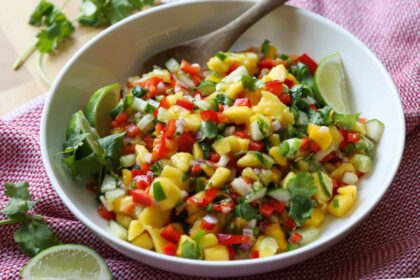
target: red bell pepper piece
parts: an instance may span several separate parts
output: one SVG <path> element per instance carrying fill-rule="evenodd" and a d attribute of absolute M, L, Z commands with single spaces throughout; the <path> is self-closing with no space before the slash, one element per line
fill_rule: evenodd
<path fill-rule="evenodd" d="M 176 254 L 177 247 L 176 245 L 172 243 L 170 243 L 166 244 L 163 248 L 163 253 L 170 256 L 175 256 Z"/>
<path fill-rule="evenodd" d="M 296 227 L 296 225 L 293 219 L 289 217 L 287 217 L 285 223 L 286 230 L 287 228 L 290 231 L 295 229 Z"/>
<path fill-rule="evenodd" d="M 249 144 L 248 149 L 252 151 L 258 151 L 260 152 L 264 150 L 265 146 L 264 142 L 260 141 L 255 141 L 251 140 Z"/>
<path fill-rule="evenodd" d="M 213 224 L 208 222 L 204 220 L 203 219 L 200 223 L 201 228 L 206 229 L 204 230 L 209 230 L 209 231 L 213 230 L 216 224 Z"/>
<path fill-rule="evenodd" d="M 188 132 L 184 131 L 177 139 L 178 146 L 178 150 L 182 152 L 189 152 L 191 151 L 193 146 L 196 141 L 195 140 Z"/>
<path fill-rule="evenodd" d="M 201 172 L 202 170 L 200 166 L 201 165 L 196 164 L 195 163 L 192 167 L 191 171 L 192 175 L 198 176 Z"/>
<path fill-rule="evenodd" d="M 259 252 L 257 250 L 253 250 L 252 252 L 251 250 L 250 257 L 253 258 L 259 258 Z"/>
<path fill-rule="evenodd" d="M 300 151 L 302 151 L 303 152 L 308 150 L 310 146 L 310 139 L 308 137 L 304 137 L 306 138 L 303 138 L 300 146 Z"/>
<path fill-rule="evenodd" d="M 121 153 L 124 155 L 131 154 L 135 153 L 135 146 L 131 144 L 127 144 L 129 145 L 124 146 L 122 149 Z"/>
<path fill-rule="evenodd" d="M 104 219 L 109 221 L 110 220 L 115 220 L 116 216 L 114 212 L 110 211 L 109 211 L 102 205 L 100 205 L 97 210 L 98 214 Z"/>
<path fill-rule="evenodd" d="M 242 65 L 238 62 L 236 61 L 232 63 L 229 68 L 227 72 L 227 74 L 229 74 L 235 70 L 240 66 Z"/>
<path fill-rule="evenodd" d="M 233 105 L 234 106 L 244 106 L 251 107 L 251 103 L 249 98 L 240 98 L 236 99 Z"/>
<path fill-rule="evenodd" d="M 169 120 L 169 121 L 165 129 L 167 129 L 166 130 L 165 134 L 167 138 L 171 139 L 175 136 L 176 130 L 176 120 L 172 119 L 173 120 Z"/>
<path fill-rule="evenodd" d="M 152 161 L 155 162 L 165 157 L 165 156 L 167 152 L 166 143 L 166 137 L 164 133 L 155 138 L 153 145 L 152 157 Z"/>
<path fill-rule="evenodd" d="M 266 82 L 265 86 L 266 90 L 278 96 L 282 94 L 283 90 L 283 84 L 281 81 L 277 80 L 273 80 L 273 81 Z"/>
<path fill-rule="evenodd" d="M 271 69 L 277 65 L 277 64 L 274 59 L 269 58 L 265 58 L 261 60 L 260 60 L 258 64 L 259 68 L 262 69 Z"/>
<path fill-rule="evenodd" d="M 241 138 L 248 139 L 251 137 L 244 131 L 235 131 L 234 134 L 234 135 L 239 137 Z"/>
<path fill-rule="evenodd" d="M 126 127 L 127 132 L 127 136 L 131 138 L 133 138 L 140 134 L 140 128 L 135 125 L 136 124 L 131 124 Z"/>
<path fill-rule="evenodd" d="M 148 193 L 143 190 L 135 190 L 131 189 L 127 192 L 133 197 L 133 202 L 140 204 L 140 205 L 148 207 L 152 205 L 152 198 Z"/>
<path fill-rule="evenodd" d="M 248 243 L 251 241 L 251 237 L 246 235 L 242 235 L 226 234 L 217 234 L 217 239 L 218 237 L 219 244 L 225 245 L 229 245 L 238 244 Z"/>
<path fill-rule="evenodd" d="M 306 65 L 311 73 L 313 76 L 318 66 L 316 62 L 305 53 L 303 54 L 297 58 L 297 62 L 298 61 Z"/>
<path fill-rule="evenodd" d="M 194 103 L 191 102 L 185 99 L 177 99 L 176 104 L 177 105 L 182 107 L 190 111 L 194 110 L 195 106 Z"/>
<path fill-rule="evenodd" d="M 315 153 L 321 150 L 320 146 L 314 141 L 311 141 L 310 144 L 310 149 L 312 153 Z"/>
<path fill-rule="evenodd" d="M 118 124 L 120 126 L 124 124 L 128 121 L 129 117 L 129 115 L 125 112 L 123 112 L 119 114 L 115 117 L 115 120 Z"/>
<path fill-rule="evenodd" d="M 200 74 L 201 68 L 198 64 L 194 64 L 192 65 L 186 61 L 182 59 L 180 69 L 185 73 L 187 73 L 193 76 L 198 75 Z"/>
<path fill-rule="evenodd" d="M 224 202 L 217 204 L 213 205 L 213 209 L 216 211 L 220 212 L 224 214 L 227 214 L 231 212 L 235 206 L 235 202 L 234 204 L 233 200 L 229 200 L 231 201 Z"/>
<path fill-rule="evenodd" d="M 152 181 L 152 178 L 148 176 L 144 175 L 139 175 L 136 184 L 136 188 L 139 189 L 144 190 L 151 185 Z"/>
<path fill-rule="evenodd" d="M 288 106 L 291 104 L 291 97 L 289 93 L 284 94 L 280 95 L 279 99 L 280 99 L 281 102 Z"/>
<path fill-rule="evenodd" d="M 218 116 L 217 112 L 213 110 L 206 110 L 201 112 L 201 119 L 204 121 L 209 121 L 218 122 L 219 119 Z"/>
<path fill-rule="evenodd" d="M 356 133 L 352 132 L 348 132 L 347 135 L 347 141 L 350 143 L 355 143 L 359 141 L 360 139 L 358 135 Z"/>
<path fill-rule="evenodd" d="M 198 203 L 200 207 L 206 207 L 215 199 L 219 192 L 220 191 L 216 188 L 209 188 L 211 189 L 207 190 L 200 202 Z"/>
<path fill-rule="evenodd" d="M 260 210 L 259 208 L 261 214 L 265 217 L 267 217 L 271 216 L 274 210 L 274 207 L 272 205 L 268 204 L 263 204 L 260 208 Z"/>
<path fill-rule="evenodd" d="M 289 238 L 288 241 L 291 243 L 295 244 L 299 244 L 302 239 L 302 237 L 299 233 L 295 232 L 293 232 Z"/>
<path fill-rule="evenodd" d="M 159 106 L 160 107 L 161 107 L 165 109 L 169 109 L 171 105 L 170 104 L 166 97 L 165 97 L 160 101 Z"/>
<path fill-rule="evenodd" d="M 218 162 L 220 159 L 220 155 L 215 152 L 211 152 L 210 157 L 210 161 L 214 162 Z"/>
<path fill-rule="evenodd" d="M 296 84 L 295 81 L 294 81 L 290 79 L 286 78 L 285 82 L 284 80 L 284 84 L 286 84 L 290 90 L 290 88 L 291 88 Z"/>
<path fill-rule="evenodd" d="M 178 244 L 181 234 L 172 224 L 170 224 L 164 228 L 160 233 L 161 236 L 167 240 L 176 244 L 177 242 Z"/>

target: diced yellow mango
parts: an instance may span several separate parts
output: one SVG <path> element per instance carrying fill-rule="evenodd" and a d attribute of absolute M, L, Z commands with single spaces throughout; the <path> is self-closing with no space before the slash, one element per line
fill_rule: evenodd
<path fill-rule="evenodd" d="M 198 143 L 197 141 L 195 144 L 194 142 L 193 149 L 193 157 L 196 159 L 203 159 L 204 157 L 203 151 L 202 150 L 199 144 Z"/>
<path fill-rule="evenodd" d="M 252 92 L 246 91 L 244 97 L 249 99 L 251 103 L 252 106 L 257 105 L 261 98 L 261 94 L 262 90 L 260 89 L 259 89 L 254 92 Z"/>
<path fill-rule="evenodd" d="M 243 167 L 261 167 L 262 165 L 262 164 L 255 154 L 255 153 L 252 152 L 248 152 L 237 161 L 238 166 Z"/>
<path fill-rule="evenodd" d="M 205 172 L 208 177 L 209 175 L 209 177 L 213 175 L 215 171 L 211 166 L 205 163 L 200 165 L 201 169 Z"/>
<path fill-rule="evenodd" d="M 194 113 L 193 113 L 183 116 L 183 120 L 184 119 L 186 123 L 185 125 L 185 129 L 186 131 L 197 132 L 200 128 L 202 120 L 201 119 L 200 114 Z"/>
<path fill-rule="evenodd" d="M 287 79 L 293 81 L 295 85 L 299 84 L 299 82 L 291 73 L 287 73 L 286 78 Z"/>
<path fill-rule="evenodd" d="M 144 208 L 144 209 L 140 215 L 139 219 L 143 225 L 144 226 L 148 225 L 159 228 L 165 225 L 168 221 L 170 213 L 170 210 L 162 210 L 161 208 L 152 206 L 153 207 L 148 207 Z"/>
<path fill-rule="evenodd" d="M 336 168 L 332 163 L 326 162 L 328 163 L 324 163 L 323 166 L 325 170 L 329 173 L 330 173 L 336 169 Z"/>
<path fill-rule="evenodd" d="M 275 147 L 271 147 L 269 151 L 269 155 L 273 158 L 275 162 L 281 166 L 287 166 L 288 162 L 286 157 L 280 155 L 280 151 L 278 146 L 273 146 Z"/>
<path fill-rule="evenodd" d="M 162 229 L 159 229 L 152 226 L 147 225 L 143 227 L 145 228 L 145 229 L 149 234 L 152 240 L 155 251 L 159 253 L 163 253 L 163 247 L 170 242 L 166 241 L 163 237 L 161 237 L 160 233 Z"/>
<path fill-rule="evenodd" d="M 193 160 L 193 156 L 189 153 L 188 153 L 180 152 L 182 153 L 177 153 L 172 156 L 171 159 L 171 165 L 177 168 L 183 172 L 187 172 L 188 171 L 190 166 L 190 162 Z"/>
<path fill-rule="evenodd" d="M 196 213 L 200 210 L 197 205 L 196 203 L 189 203 L 188 199 L 186 205 L 186 209 L 187 211 L 189 216 L 191 216 Z M 205 192 L 203 191 L 201 191 L 192 196 L 196 201 L 200 201 L 204 196 Z"/>
<path fill-rule="evenodd" d="M 283 252 L 287 250 L 287 243 L 284 232 L 283 231 L 278 223 L 274 223 L 267 226 L 264 231 L 264 235 L 271 237 L 272 237 L 276 240 L 278 247 L 279 252 Z"/>
<path fill-rule="evenodd" d="M 166 197 L 166 198 L 158 202 L 159 204 L 160 209 L 165 210 L 171 209 L 175 207 L 176 203 L 180 200 L 181 194 L 181 192 L 179 188 L 175 185 L 171 179 L 163 177 L 160 177 L 155 179 L 150 190 L 150 194 L 154 197 L 153 193 L 155 188 L 154 184 L 156 184 L 160 183 L 161 186 Z"/>
<path fill-rule="evenodd" d="M 219 155 L 227 154 L 232 151 L 234 152 L 238 152 L 246 150 L 248 150 L 248 148 L 250 141 L 249 139 L 245 139 L 235 136 L 229 136 L 224 138 L 223 138 L 216 141 L 212 146 L 212 147 Z"/>
<path fill-rule="evenodd" d="M 125 187 L 127 188 L 130 186 L 133 176 L 132 178 L 132 174 L 131 171 L 127 169 L 123 169 L 122 172 L 122 181 Z"/>
<path fill-rule="evenodd" d="M 123 196 L 114 200 L 112 204 L 113 204 L 113 209 L 115 213 L 122 213 L 122 210 L 125 208 L 123 207 L 133 202 L 132 196 Z"/>
<path fill-rule="evenodd" d="M 244 91 L 244 90 L 243 86 L 242 81 L 237 81 L 230 84 L 229 85 L 225 91 L 224 94 L 230 98 L 235 99 L 238 95 L 239 94 Z"/>
<path fill-rule="evenodd" d="M 268 74 L 269 75 L 264 76 L 262 80 L 265 82 L 273 81 L 274 80 L 278 80 L 282 82 L 286 79 L 287 75 L 287 71 L 284 65 L 280 64 L 272 68 Z"/>
<path fill-rule="evenodd" d="M 222 76 L 219 73 L 215 72 L 211 72 L 206 78 L 206 80 L 212 81 L 217 83 L 221 81 L 222 80 Z"/>
<path fill-rule="evenodd" d="M 249 74 L 251 75 L 255 74 L 258 70 L 258 65 L 259 58 L 257 54 L 253 52 L 244 52 L 240 53 L 230 53 L 226 59 L 225 58 L 225 62 L 229 65 L 229 67 L 234 63 L 236 62 L 246 67 Z"/>
<path fill-rule="evenodd" d="M 216 141 L 212 144 L 212 148 L 220 155 L 228 154 L 231 150 L 231 146 L 228 137 L 226 137 Z"/>
<path fill-rule="evenodd" d="M 181 256 L 183 255 L 182 248 L 182 244 L 187 241 L 190 242 L 196 247 L 197 245 L 196 241 L 191 238 L 190 236 L 186 235 L 181 235 L 178 245 L 178 247 L 176 253 L 177 256 Z"/>
<path fill-rule="evenodd" d="M 270 136 L 269 139 L 270 143 L 272 146 L 276 146 L 280 145 L 280 138 L 279 134 L 274 134 Z"/>
<path fill-rule="evenodd" d="M 233 106 L 224 110 L 223 113 L 228 119 L 236 124 L 240 124 L 247 123 L 252 114 L 252 112 L 251 108 L 244 106 Z"/>
<path fill-rule="evenodd" d="M 333 140 L 333 142 L 334 146 L 338 148 L 340 144 L 343 140 L 343 136 L 342 135 L 339 131 L 335 126 L 331 125 L 330 127 L 329 125 L 329 129 L 331 133 Z"/>
<path fill-rule="evenodd" d="M 277 50 L 277 48 L 275 46 L 271 45 L 269 45 L 268 49 L 265 54 L 265 57 L 275 59 L 278 57 Z"/>
<path fill-rule="evenodd" d="M 267 116 L 274 118 L 278 120 L 282 123 L 290 124 L 294 124 L 294 118 L 293 114 L 289 110 L 289 108 L 285 105 L 273 94 L 267 91 L 262 91 L 262 97 L 258 104 L 252 107 L 252 110 L 256 113 L 260 113 Z"/>
<path fill-rule="evenodd" d="M 282 183 L 283 188 L 287 188 L 287 185 L 290 180 L 291 179 L 296 177 L 296 174 L 292 171 L 290 171 L 283 180 Z"/>
<path fill-rule="evenodd" d="M 301 160 L 297 161 L 297 164 L 299 171 L 306 172 L 309 170 L 309 163 L 305 160 Z"/>
<path fill-rule="evenodd" d="M 259 257 L 266 257 L 273 256 L 278 251 L 279 247 L 275 238 L 267 236 L 261 235 L 260 235 L 257 240 L 253 247 L 253 250 L 257 250 L 259 254 Z"/>
<path fill-rule="evenodd" d="M 136 157 L 136 164 L 140 166 L 144 164 L 145 163 L 150 163 L 151 161 L 152 154 L 142 145 L 137 144 L 135 147 Z"/>
<path fill-rule="evenodd" d="M 149 234 L 150 233 L 144 232 L 132 241 L 132 245 L 133 244 L 139 247 L 149 250 L 153 249 L 154 245 L 153 246 L 153 242 Z"/>
<path fill-rule="evenodd" d="M 279 168 L 275 167 L 274 167 L 271 169 L 272 173 L 272 180 L 274 183 L 279 184 L 281 180 L 282 172 Z"/>
<path fill-rule="evenodd" d="M 145 229 L 144 228 L 140 220 L 132 220 L 129 225 L 128 230 L 128 241 L 131 241 L 138 237 L 139 235 L 143 233 Z"/>
<path fill-rule="evenodd" d="M 177 100 L 180 99 L 182 99 L 183 95 L 183 93 L 184 92 L 180 91 L 174 94 L 167 95 L 166 98 L 168 102 L 171 105 L 169 106 L 175 105 Z"/>
<path fill-rule="evenodd" d="M 329 128 L 325 126 L 319 126 L 315 124 L 312 123 L 308 124 L 307 129 L 308 136 L 318 144 L 322 150 L 324 150 L 328 149 L 331 144 L 333 140 L 333 136 Z"/>
<path fill-rule="evenodd" d="M 225 261 L 229 260 L 229 252 L 226 246 L 222 245 L 214 245 L 216 246 L 209 247 L 204 249 L 204 259 L 210 261 Z"/>
<path fill-rule="evenodd" d="M 209 69 L 216 72 L 220 74 L 224 74 L 229 70 L 229 66 L 226 62 L 221 60 L 217 57 L 213 57 L 208 61 L 207 65 Z"/>
<path fill-rule="evenodd" d="M 355 168 L 354 168 L 353 164 L 349 163 L 342 163 L 340 166 L 331 172 L 330 177 L 335 178 L 333 179 L 341 180 L 344 174 L 344 173 L 349 172 L 355 172 Z"/>
<path fill-rule="evenodd" d="M 207 233 L 209 234 L 205 234 L 199 241 L 199 243 L 204 249 L 218 244 L 218 240 L 215 234 L 211 233 Z"/>
<path fill-rule="evenodd" d="M 209 187 L 213 187 L 218 188 L 223 187 L 226 182 L 229 178 L 231 174 L 231 171 L 227 168 L 222 167 L 218 167 L 212 177 L 208 180 L 207 185 Z"/>
<path fill-rule="evenodd" d="M 166 165 L 163 169 L 160 175 L 162 177 L 168 178 L 179 188 L 183 190 L 188 190 L 188 183 L 187 181 L 183 181 L 182 179 L 184 172 L 176 168 L 169 165 Z"/>
<path fill-rule="evenodd" d="M 325 219 L 325 212 L 322 210 L 318 208 L 314 208 L 312 212 L 311 217 L 305 222 L 304 227 L 306 228 L 313 227 L 317 227 L 321 226 Z"/>
<path fill-rule="evenodd" d="M 246 167 L 242 172 L 242 176 L 246 177 L 254 181 L 260 180 L 259 179 L 259 178 L 255 173 L 252 168 L 248 167 Z"/>
<path fill-rule="evenodd" d="M 116 213 L 116 221 L 122 226 L 127 229 L 128 228 L 130 224 L 133 219 L 131 216 L 120 213 Z"/>
<path fill-rule="evenodd" d="M 348 186 L 341 187 L 337 189 L 338 194 L 334 196 L 327 206 L 327 211 L 331 214 L 338 217 L 341 217 L 347 214 L 352 207 L 355 203 L 357 194 L 357 191 L 356 186 L 352 185 L 348 185 Z"/>

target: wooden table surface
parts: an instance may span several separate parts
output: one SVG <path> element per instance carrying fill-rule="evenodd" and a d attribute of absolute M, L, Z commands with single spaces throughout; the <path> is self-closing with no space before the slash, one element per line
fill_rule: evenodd
<path fill-rule="evenodd" d="M 12 1 L 3 1 L 0 13 L 0 116 L 14 110 L 34 98 L 47 92 L 48 88 L 39 77 L 36 68 L 36 56 L 34 53 L 29 60 L 17 71 L 12 71 L 12 66 L 15 60 L 30 46 L 35 42 L 38 29 L 27 24 L 29 17 L 39 0 L 14 0 Z M 101 30 L 83 27 L 77 27 L 72 40 L 67 41 L 65 45 L 55 54 L 44 57 L 44 69 L 51 82 L 68 59 L 87 41 L 95 35 Z M 71 19 L 76 17 L 79 13 L 79 7 L 81 0 L 71 0 L 64 10 L 65 14 Z M 65 1 L 63 0 L 50 0 L 59 6 Z"/>

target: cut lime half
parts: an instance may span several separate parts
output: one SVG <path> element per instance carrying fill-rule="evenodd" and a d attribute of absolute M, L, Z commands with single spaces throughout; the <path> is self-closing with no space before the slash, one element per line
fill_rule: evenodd
<path fill-rule="evenodd" d="M 120 96 L 120 85 L 117 83 L 115 83 L 97 90 L 91 97 L 88 102 L 84 111 L 87 119 L 92 126 L 96 129 L 100 137 L 104 137 L 110 133 L 111 122 L 112 120 L 110 114 L 113 108 L 117 106 Z"/>
<path fill-rule="evenodd" d="M 317 99 L 326 105 L 330 106 L 335 111 L 339 113 L 349 113 L 350 111 L 349 100 L 346 85 L 346 79 L 344 73 L 341 57 L 339 53 L 335 53 L 322 59 L 318 66 L 314 76 L 315 86 L 315 91 Z"/>
<path fill-rule="evenodd" d="M 108 267 L 102 257 L 95 251 L 85 246 L 73 244 L 67 244 L 65 245 L 59 245 L 51 247 L 41 252 L 29 261 L 29 263 L 21 270 L 21 276 L 23 280 L 52 279 L 87 279 L 91 280 L 98 279 L 102 280 L 113 279 L 113 277 Z"/>

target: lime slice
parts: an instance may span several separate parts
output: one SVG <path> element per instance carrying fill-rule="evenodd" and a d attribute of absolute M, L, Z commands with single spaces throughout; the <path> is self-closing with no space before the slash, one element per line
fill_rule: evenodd
<path fill-rule="evenodd" d="M 109 279 L 113 279 L 113 277 L 103 258 L 95 251 L 85 246 L 73 244 L 67 244 L 65 245 L 59 245 L 51 247 L 41 252 L 29 261 L 29 263 L 21 270 L 21 276 L 23 280 L 50 279 L 91 279 L 89 280 L 98 279 L 104 280 Z"/>
<path fill-rule="evenodd" d="M 113 108 L 117 105 L 120 98 L 120 85 L 117 83 L 115 83 L 97 90 L 90 98 L 84 111 L 87 119 L 92 126 L 96 129 L 98 133 L 101 137 L 105 136 L 109 134 L 112 120 L 110 114 Z"/>
<path fill-rule="evenodd" d="M 349 106 L 348 95 L 346 87 L 346 81 L 340 55 L 337 52 L 322 59 L 318 66 L 314 76 L 316 97 L 320 101 L 329 106 L 335 111 L 339 113 L 350 113 Z"/>

